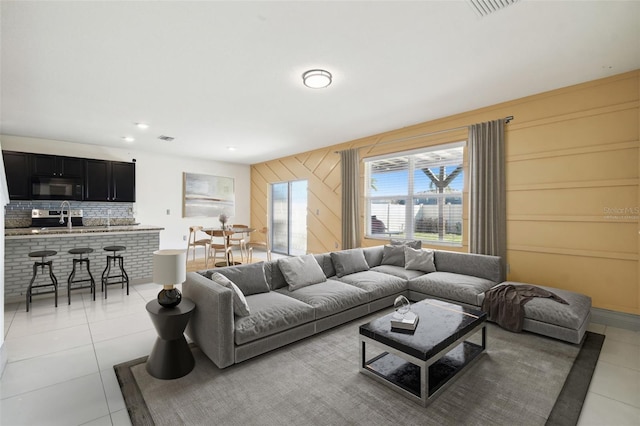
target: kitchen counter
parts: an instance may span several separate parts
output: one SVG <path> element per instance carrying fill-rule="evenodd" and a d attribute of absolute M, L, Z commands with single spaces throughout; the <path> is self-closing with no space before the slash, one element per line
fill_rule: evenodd
<path fill-rule="evenodd" d="M 5 229 L 5 239 L 29 238 L 39 236 L 45 237 L 49 236 L 60 237 L 78 236 L 78 234 L 85 234 L 89 233 L 96 234 L 110 234 L 125 233 L 148 232 L 159 232 L 165 228 L 161 227 L 148 225 L 139 225 L 89 226 L 74 226 L 70 231 L 67 227 L 29 228 L 19 228 Z"/>

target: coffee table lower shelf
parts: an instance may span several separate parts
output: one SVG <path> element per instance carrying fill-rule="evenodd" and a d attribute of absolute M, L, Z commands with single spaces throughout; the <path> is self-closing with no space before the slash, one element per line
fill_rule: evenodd
<path fill-rule="evenodd" d="M 365 374 L 401 393 L 424 406 L 429 404 L 439 391 L 447 387 L 453 380 L 457 376 L 478 358 L 485 350 L 486 329 L 482 326 L 482 343 L 478 344 L 461 339 L 448 348 L 446 353 L 439 358 L 424 361 L 388 347 L 361 335 L 361 355 L 362 363 L 360 371 Z M 366 343 L 384 347 L 385 351 L 366 361 Z"/>

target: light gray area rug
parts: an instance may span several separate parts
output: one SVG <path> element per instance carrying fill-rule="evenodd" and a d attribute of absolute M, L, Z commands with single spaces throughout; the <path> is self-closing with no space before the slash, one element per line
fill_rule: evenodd
<path fill-rule="evenodd" d="M 358 326 L 370 320 L 372 316 L 336 328 L 280 349 L 222 370 L 218 368 L 194 345 L 193 350 L 196 361 L 194 371 L 182 378 L 168 381 L 155 379 L 145 371 L 145 357 L 115 367 L 133 425 L 392 425 L 544 425 L 549 418 L 581 347 L 528 333 L 511 333 L 489 323 L 487 329 L 487 351 L 426 409 L 390 389 L 359 373 Z M 584 397 L 580 396 L 568 421 L 561 424 L 576 423 Z M 590 377 L 581 381 L 588 388 L 593 368 L 579 373 Z M 602 343 L 601 339 L 594 358 L 596 362 Z"/>

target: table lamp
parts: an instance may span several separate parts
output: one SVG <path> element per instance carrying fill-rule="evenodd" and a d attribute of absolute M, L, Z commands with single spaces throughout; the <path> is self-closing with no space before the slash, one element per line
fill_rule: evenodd
<path fill-rule="evenodd" d="M 174 285 L 183 283 L 186 279 L 186 250 L 158 250 L 153 253 L 153 281 L 158 284 L 163 285 L 163 289 L 158 294 L 158 303 L 165 308 L 172 308 L 176 306 L 180 303 L 182 296 L 180 292 Z"/>

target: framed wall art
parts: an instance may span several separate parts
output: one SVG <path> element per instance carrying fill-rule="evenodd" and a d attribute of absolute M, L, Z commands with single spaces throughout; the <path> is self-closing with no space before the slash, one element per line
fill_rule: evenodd
<path fill-rule="evenodd" d="M 183 217 L 217 217 L 223 213 L 230 217 L 235 215 L 235 199 L 234 178 L 183 172 Z"/>

